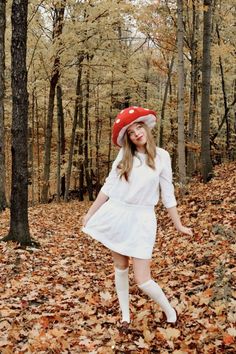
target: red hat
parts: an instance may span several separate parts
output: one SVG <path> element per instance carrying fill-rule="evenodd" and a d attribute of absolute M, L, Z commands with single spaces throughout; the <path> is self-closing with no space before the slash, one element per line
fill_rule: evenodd
<path fill-rule="evenodd" d="M 127 108 L 126 108 L 120 112 L 117 116 L 113 125 L 112 135 L 112 139 L 114 144 L 120 146 L 122 146 L 125 133 L 128 127 L 132 124 L 136 122 L 142 122 L 146 124 L 149 128 L 153 128 L 155 126 L 157 119 L 156 113 L 155 111 L 140 107 L 132 106 Z"/>

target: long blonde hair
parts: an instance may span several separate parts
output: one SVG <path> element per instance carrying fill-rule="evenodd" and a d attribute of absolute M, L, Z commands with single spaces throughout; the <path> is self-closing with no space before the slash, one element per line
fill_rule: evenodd
<path fill-rule="evenodd" d="M 117 167 L 119 171 L 120 178 L 124 177 L 126 181 L 128 181 L 130 173 L 132 169 L 133 165 L 133 157 L 135 156 L 136 148 L 135 144 L 131 141 L 127 132 L 127 130 L 124 136 L 123 149 L 124 151 L 122 160 L 120 162 Z M 155 141 L 150 129 L 148 127 L 145 123 L 141 122 L 139 122 L 143 124 L 143 128 L 144 128 L 147 134 L 147 142 L 145 147 L 146 153 L 146 164 L 151 168 L 155 170 L 156 145 Z"/>

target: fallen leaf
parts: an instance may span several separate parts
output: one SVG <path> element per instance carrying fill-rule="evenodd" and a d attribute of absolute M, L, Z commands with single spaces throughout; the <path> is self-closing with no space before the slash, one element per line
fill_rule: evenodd
<path fill-rule="evenodd" d="M 227 330 L 228 334 L 232 336 L 232 337 L 236 337 L 236 329 L 231 327 L 232 328 L 228 328 Z"/>
<path fill-rule="evenodd" d="M 133 342 L 140 348 L 143 348 L 148 349 L 149 347 L 147 343 L 145 343 L 144 339 L 141 337 L 139 337 L 138 341 Z"/>
<path fill-rule="evenodd" d="M 223 337 L 223 341 L 225 345 L 228 345 L 234 343 L 234 339 L 233 336 L 232 336 L 229 334 L 224 334 Z"/>
<path fill-rule="evenodd" d="M 106 292 L 100 292 L 101 299 L 105 301 L 107 301 L 111 300 L 112 297 L 110 293 L 108 291 Z"/>

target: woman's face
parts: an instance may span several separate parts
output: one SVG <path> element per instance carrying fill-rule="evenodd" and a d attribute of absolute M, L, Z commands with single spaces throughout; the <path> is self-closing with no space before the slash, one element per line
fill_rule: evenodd
<path fill-rule="evenodd" d="M 147 142 L 147 134 L 145 129 L 143 123 L 135 122 L 137 123 L 134 123 L 128 127 L 127 132 L 128 136 L 132 143 L 136 145 L 136 147 L 143 147 Z"/>

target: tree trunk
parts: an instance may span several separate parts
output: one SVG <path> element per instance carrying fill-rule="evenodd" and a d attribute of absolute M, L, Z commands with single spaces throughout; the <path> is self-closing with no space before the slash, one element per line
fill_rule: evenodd
<path fill-rule="evenodd" d="M 229 108 L 227 96 L 225 80 L 224 70 L 221 56 L 219 56 L 219 62 L 221 77 L 221 83 L 223 96 L 224 104 L 224 115 L 226 123 L 226 149 L 228 153 L 228 157 L 230 157 L 229 153 L 230 147 L 230 126 L 228 114 L 229 112 Z M 220 37 L 219 27 L 217 23 L 216 27 L 216 31 L 218 40 L 218 44 L 220 47 L 221 42 Z"/>
<path fill-rule="evenodd" d="M 95 106 L 95 126 L 96 131 L 95 136 L 96 158 L 96 189 L 95 191 L 96 195 L 98 194 L 101 186 L 100 183 L 100 164 L 99 151 L 100 147 L 101 129 L 101 124 L 102 120 L 100 119 L 99 108 L 100 101 L 99 98 L 99 90 L 100 88 L 98 84 L 97 90 L 97 94 Z"/>
<path fill-rule="evenodd" d="M 81 78 L 80 80 L 79 86 L 78 103 L 78 114 L 79 118 L 78 123 L 79 131 L 78 144 L 79 164 L 78 168 L 79 178 L 79 190 L 78 188 L 79 194 L 79 200 L 83 202 L 84 186 L 84 133 L 83 112 L 83 98 L 82 91 Z M 81 66 L 81 75 L 82 73 L 82 64 Z"/>
<path fill-rule="evenodd" d="M 61 166 L 63 171 L 61 174 L 61 195 L 64 199 L 65 191 L 65 156 L 66 148 L 65 129 L 65 124 L 63 107 L 62 102 L 62 91 L 60 94 L 61 97 L 60 102 L 60 108 L 61 114 L 60 112 L 61 124 Z"/>
<path fill-rule="evenodd" d="M 44 165 L 43 184 L 41 197 L 41 201 L 45 204 L 48 200 L 49 183 L 50 175 L 51 150 L 52 131 L 53 121 L 54 102 L 56 86 L 58 82 L 60 75 L 60 59 L 61 49 L 59 43 L 59 47 L 55 56 L 52 72 L 50 80 L 50 86 L 48 104 L 47 122 L 46 131 L 45 146 Z M 65 6 L 65 2 L 63 1 L 60 6 L 60 7 L 55 9 L 55 18 L 53 24 L 53 42 L 59 39 L 62 32 Z"/>
<path fill-rule="evenodd" d="M 93 149 L 92 132 L 91 121 L 92 120 L 88 119 L 88 127 L 89 139 L 88 143 L 89 151 L 89 160 L 88 158 L 89 165 L 89 169 L 91 178 L 91 182 L 93 186 L 93 180 L 94 176 L 93 169 Z"/>
<path fill-rule="evenodd" d="M 196 115 L 197 99 L 198 77 L 199 71 L 197 58 L 198 44 L 198 38 L 199 20 L 199 16 L 197 8 L 196 10 L 195 2 L 191 5 L 193 6 L 192 13 L 192 26 L 191 49 L 191 71 L 190 75 L 191 79 L 190 88 L 190 93 L 189 116 L 189 121 L 188 140 L 190 144 L 195 142 L 195 123 Z M 187 151 L 187 171 L 190 176 L 194 173 L 196 164 L 195 159 L 195 154 L 191 147 Z"/>
<path fill-rule="evenodd" d="M 79 200 L 82 201 L 83 199 L 83 184 L 81 181 L 81 176 L 83 169 L 83 162 L 82 158 L 83 152 L 83 128 L 82 105 L 82 90 L 81 86 L 82 70 L 82 62 L 84 58 L 82 55 L 79 59 L 79 64 L 77 77 L 76 90 L 76 97 L 75 101 L 74 114 L 72 130 L 70 146 L 69 155 L 68 165 L 66 175 L 66 187 L 64 199 L 68 202 L 68 198 L 69 192 L 72 166 L 72 162 L 75 142 L 75 138 L 78 119 L 78 113 L 79 115 L 79 137 L 78 141 L 79 147 L 78 151 L 79 155 L 78 167 L 79 171 Z"/>
<path fill-rule="evenodd" d="M 61 88 L 58 84 L 57 89 L 57 202 L 61 201 L 60 200 L 61 190 L 61 119 L 62 121 L 61 114 Z"/>
<path fill-rule="evenodd" d="M 5 173 L 6 169 L 5 162 L 5 136 L 4 113 L 4 107 L 5 85 L 5 39 L 6 17 L 6 0 L 0 2 L 0 212 L 5 210 L 6 204 L 5 181 Z"/>
<path fill-rule="evenodd" d="M 161 110 L 161 116 L 160 127 L 160 131 L 159 146 L 162 147 L 163 147 L 164 129 L 163 125 L 165 116 L 165 109 L 167 101 L 169 86 L 170 88 L 171 75 L 174 62 L 174 54 L 171 59 L 171 63 L 167 65 L 168 70 L 167 79 L 164 92 L 163 100 Z"/>
<path fill-rule="evenodd" d="M 65 175 L 63 171 L 61 174 L 61 166 L 62 168 L 64 164 L 65 154 L 65 140 L 64 121 L 64 117 L 62 101 L 62 90 L 60 85 L 58 85 L 57 88 L 57 121 L 58 133 L 57 154 L 57 201 L 61 201 L 60 200 L 61 195 L 64 199 L 65 191 Z"/>
<path fill-rule="evenodd" d="M 91 174 L 89 159 L 89 110 L 90 90 L 90 74 L 89 61 L 90 59 L 88 54 L 87 57 L 87 63 L 86 84 L 86 93 L 85 112 L 85 116 L 84 123 L 85 121 L 84 132 L 84 163 L 85 175 L 89 200 L 92 201 L 93 199 L 93 190 Z"/>
<path fill-rule="evenodd" d="M 185 151 L 185 147 L 184 124 L 184 68 L 183 45 L 183 36 L 184 38 L 183 30 L 184 32 L 183 23 L 183 0 L 177 0 L 178 24 L 177 40 L 178 54 L 178 159 L 179 179 L 180 185 L 184 188 L 186 181 L 186 172 Z"/>
<path fill-rule="evenodd" d="M 150 64 L 149 57 L 147 57 L 146 60 L 146 64 L 144 78 L 144 101 L 146 106 L 148 99 L 148 89 L 149 79 L 150 73 L 149 75 L 150 69 Z"/>
<path fill-rule="evenodd" d="M 31 199 L 30 206 L 34 205 L 34 156 L 33 152 L 34 148 L 34 125 L 33 123 L 31 128 L 30 126 L 28 129 L 28 185 L 32 186 L 31 187 Z M 33 121 L 33 116 L 32 118 L 32 123 Z"/>
<path fill-rule="evenodd" d="M 223 117 L 219 125 L 218 129 L 210 138 L 210 144 L 214 144 L 214 141 L 216 137 L 217 137 L 221 130 L 226 120 L 230 110 L 236 103 L 236 99 L 235 96 L 233 101 L 230 105 L 229 104 L 225 110 Z"/>
<path fill-rule="evenodd" d="M 175 120 L 171 114 L 170 119 L 170 129 L 171 131 L 169 139 L 170 139 L 171 143 L 173 146 L 171 157 L 172 163 L 172 168 L 174 173 L 176 172 L 177 168 L 177 147 L 178 143 L 177 128 Z M 170 105 L 171 107 L 174 103 L 173 102 L 173 97 L 174 93 L 176 90 L 176 88 L 174 88 L 174 91 L 172 88 L 174 85 L 173 86 L 170 78 L 169 93 L 169 99 Z"/>
<path fill-rule="evenodd" d="M 35 182 L 34 159 L 34 155 L 35 135 L 35 86 L 32 91 L 31 102 L 31 109 L 28 111 L 32 114 L 28 113 L 29 116 L 27 120 L 32 121 L 28 123 L 29 127 L 28 128 L 28 184 L 31 185 L 31 201 L 30 205 L 34 206 L 35 202 L 35 195 L 34 197 L 35 191 Z"/>
<path fill-rule="evenodd" d="M 202 69 L 202 87 L 201 110 L 201 156 L 202 172 L 203 182 L 205 183 L 212 178 L 212 163 L 210 153 L 210 89 L 211 67 L 211 59 L 210 55 L 211 43 L 211 34 L 212 22 L 211 18 L 212 8 L 212 0 L 204 0 L 203 30 L 203 46 Z"/>
<path fill-rule="evenodd" d="M 12 41 L 11 48 L 12 70 L 11 80 L 12 88 L 12 145 L 11 149 L 12 153 L 12 174 L 11 197 L 10 229 L 8 235 L 3 239 L 6 241 L 12 240 L 18 242 L 22 245 L 31 245 L 32 243 L 30 236 L 28 218 L 28 167 L 27 163 L 28 157 L 28 104 L 27 81 L 26 56 L 27 36 L 27 24 L 28 0 L 13 0 L 12 7 Z"/>
<path fill-rule="evenodd" d="M 110 104 L 109 117 L 109 121 L 108 144 L 108 148 L 107 165 L 107 175 L 109 174 L 111 166 L 111 160 L 112 142 L 112 129 L 113 111 L 114 93 L 114 68 L 112 68 L 111 77 L 111 83 L 110 100 Z"/>
<path fill-rule="evenodd" d="M 39 124 L 39 116 L 38 101 L 36 91 L 35 92 L 35 109 L 36 127 L 36 143 L 37 149 L 36 147 L 37 155 L 37 201 L 40 202 L 40 187 L 41 183 L 40 168 L 40 143 Z"/>

